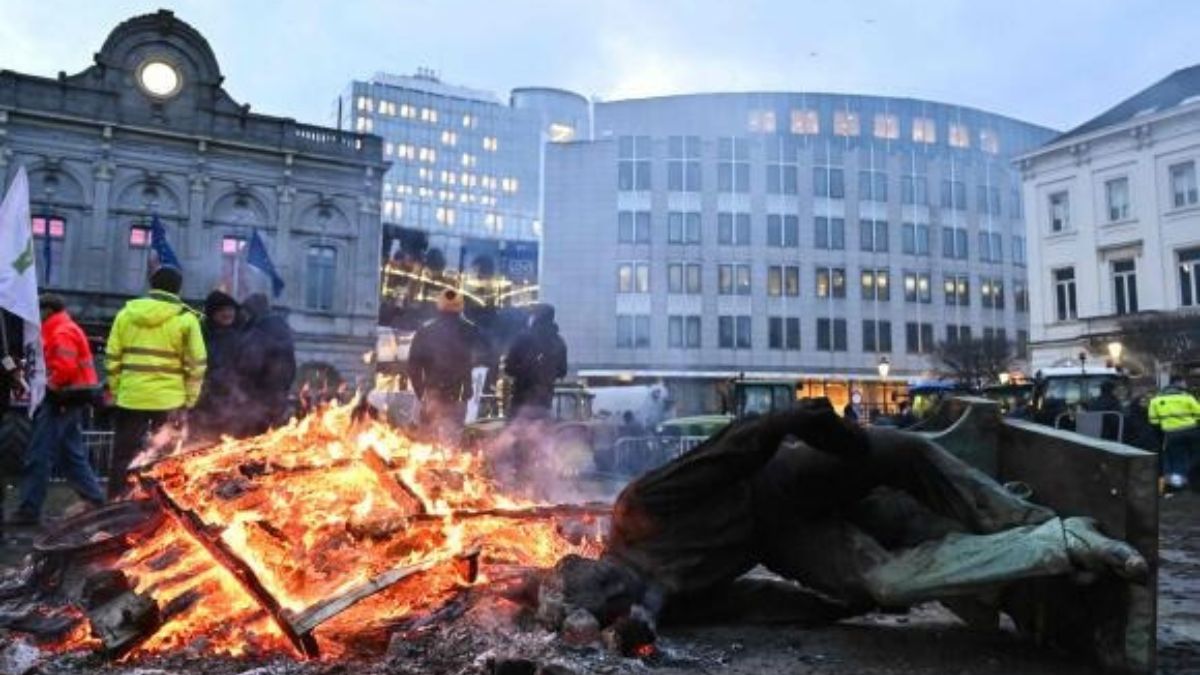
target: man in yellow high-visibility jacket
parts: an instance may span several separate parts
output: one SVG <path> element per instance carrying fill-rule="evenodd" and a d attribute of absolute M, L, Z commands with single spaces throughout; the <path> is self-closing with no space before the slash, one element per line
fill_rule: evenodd
<path fill-rule="evenodd" d="M 1177 489 L 1186 487 L 1191 473 L 1200 470 L 1200 402 L 1184 389 L 1183 378 L 1172 378 L 1170 385 L 1152 399 L 1149 405 L 1149 418 L 1151 424 L 1160 428 L 1164 436 L 1161 457 L 1162 469 L 1167 486 Z"/>
<path fill-rule="evenodd" d="M 112 460 L 108 476 L 108 491 L 110 498 L 120 495 L 125 487 L 125 477 L 129 464 L 141 449 L 144 439 L 168 422 L 182 424 L 188 410 L 195 404 L 199 396 L 206 368 L 206 349 L 196 313 L 181 301 L 182 274 L 176 267 L 162 266 L 151 275 L 149 295 L 127 302 L 114 320 L 106 346 L 107 385 L 116 405 Z"/>

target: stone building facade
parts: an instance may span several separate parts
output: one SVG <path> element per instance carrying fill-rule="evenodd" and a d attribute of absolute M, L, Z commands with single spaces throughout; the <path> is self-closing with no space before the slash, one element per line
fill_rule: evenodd
<path fill-rule="evenodd" d="M 298 362 L 334 366 L 346 377 L 365 369 L 362 354 L 373 346 L 379 297 L 381 176 L 386 169 L 379 137 L 312 126 L 256 113 L 226 94 L 217 60 L 203 35 L 167 10 L 128 19 L 113 30 L 89 67 L 76 74 L 47 78 L 6 71 L 0 72 L 0 176 L 7 185 L 22 164 L 28 171 L 41 286 L 61 292 L 92 335 L 101 335 L 126 299 L 144 292 L 151 217 L 158 215 L 185 273 L 184 298 L 199 303 L 216 286 L 241 294 L 267 287 L 246 269 L 242 250 L 257 229 L 287 286 L 275 303 L 286 311 L 297 336 Z"/>

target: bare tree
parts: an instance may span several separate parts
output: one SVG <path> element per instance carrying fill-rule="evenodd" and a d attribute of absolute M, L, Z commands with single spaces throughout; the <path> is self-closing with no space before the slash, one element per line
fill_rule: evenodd
<path fill-rule="evenodd" d="M 1200 312 L 1146 312 L 1120 320 L 1117 338 L 1128 352 L 1165 365 L 1180 367 L 1200 361 Z"/>
<path fill-rule="evenodd" d="M 1001 373 L 1007 373 L 1015 352 L 1013 343 L 1005 339 L 990 337 L 983 337 L 939 342 L 930 353 L 939 373 L 969 387 L 978 388 L 986 384 L 997 382 Z"/>

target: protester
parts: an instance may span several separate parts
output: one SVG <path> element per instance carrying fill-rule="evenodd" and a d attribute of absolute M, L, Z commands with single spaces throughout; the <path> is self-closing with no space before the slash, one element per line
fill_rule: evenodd
<path fill-rule="evenodd" d="M 202 327 L 207 356 L 207 367 L 201 394 L 194 409 L 190 425 L 198 434 L 216 436 L 230 432 L 227 424 L 238 418 L 246 400 L 240 389 L 235 361 L 241 337 L 242 325 L 239 305 L 233 297 L 219 290 L 213 290 L 206 299 Z"/>
<path fill-rule="evenodd" d="M 560 335 L 553 307 L 548 305 L 538 305 L 530 317 L 528 328 L 516 338 L 505 359 L 505 371 L 513 380 L 513 392 L 509 410 L 510 416 L 541 417 L 548 415 L 553 402 L 554 382 L 567 374 L 567 347 Z"/>
<path fill-rule="evenodd" d="M 848 422 L 857 423 L 859 420 L 859 414 L 853 401 L 849 401 L 843 408 L 843 418 Z"/>
<path fill-rule="evenodd" d="M 414 336 L 408 356 L 408 376 L 414 391 L 421 403 L 420 420 L 423 431 L 433 439 L 450 446 L 458 446 L 464 421 L 467 402 L 473 394 L 472 371 L 473 365 L 481 360 L 485 346 L 481 335 L 475 325 L 463 317 L 464 299 L 459 292 L 447 289 L 440 294 L 437 301 L 438 316 L 419 329 Z"/>
<path fill-rule="evenodd" d="M 1185 389 L 1183 378 L 1176 376 L 1171 379 L 1168 386 L 1151 400 L 1149 408 L 1150 423 L 1160 429 L 1164 436 L 1161 455 L 1162 471 L 1167 488 L 1180 489 L 1187 487 L 1191 473 L 1200 469 L 1200 402 Z"/>
<path fill-rule="evenodd" d="M 185 424 L 187 411 L 198 401 L 206 369 L 206 351 L 201 328 L 195 312 L 181 301 L 182 274 L 178 268 L 164 264 L 150 276 L 151 289 L 147 296 L 127 302 L 114 320 L 106 346 L 107 383 L 115 402 L 113 454 L 108 480 L 108 494 L 111 499 L 124 492 L 125 477 L 129 464 L 141 449 L 145 438 L 169 422 L 181 427 Z"/>
<path fill-rule="evenodd" d="M 1086 410 L 1092 412 L 1108 412 L 1123 415 L 1122 403 L 1115 393 L 1115 384 L 1111 380 L 1102 382 L 1100 386 L 1100 394 L 1085 405 Z M 1120 441 L 1121 427 L 1121 420 L 1115 415 L 1105 415 L 1102 420 L 1101 433 L 1101 438 L 1108 440 Z"/>
<path fill-rule="evenodd" d="M 277 425 L 285 423 L 289 415 L 289 395 L 297 373 L 294 335 L 285 317 L 270 307 L 270 302 L 265 294 L 253 294 L 246 298 L 244 305 L 248 318 L 237 347 L 234 364 L 239 389 L 246 403 L 240 422 L 234 432 L 240 436 L 258 435 Z"/>
<path fill-rule="evenodd" d="M 901 401 L 898 406 L 898 412 L 895 419 L 895 425 L 899 428 L 906 428 L 916 424 L 917 420 L 913 414 L 907 401 Z"/>
<path fill-rule="evenodd" d="M 98 391 L 98 380 L 90 346 L 84 332 L 67 313 L 64 300 L 57 295 L 45 294 L 39 298 L 42 321 L 41 331 L 47 374 L 47 396 L 36 412 L 31 442 L 27 454 L 22 477 L 20 504 L 14 521 L 19 524 L 35 524 L 39 522 L 52 469 L 58 468 L 80 497 L 93 506 L 103 505 L 105 498 L 90 463 L 82 432 L 83 420 Z"/>

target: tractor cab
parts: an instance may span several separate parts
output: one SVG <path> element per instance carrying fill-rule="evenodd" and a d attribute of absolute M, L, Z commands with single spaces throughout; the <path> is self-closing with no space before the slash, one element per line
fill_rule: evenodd
<path fill-rule="evenodd" d="M 1100 396 L 1102 385 L 1107 382 L 1113 383 L 1115 395 L 1124 407 L 1131 398 L 1130 378 L 1122 371 L 1108 367 L 1089 367 L 1068 366 L 1043 368 L 1036 373 L 1033 395 L 1034 421 L 1055 427 L 1061 415 L 1071 414 L 1079 408 L 1084 407 Z"/>

